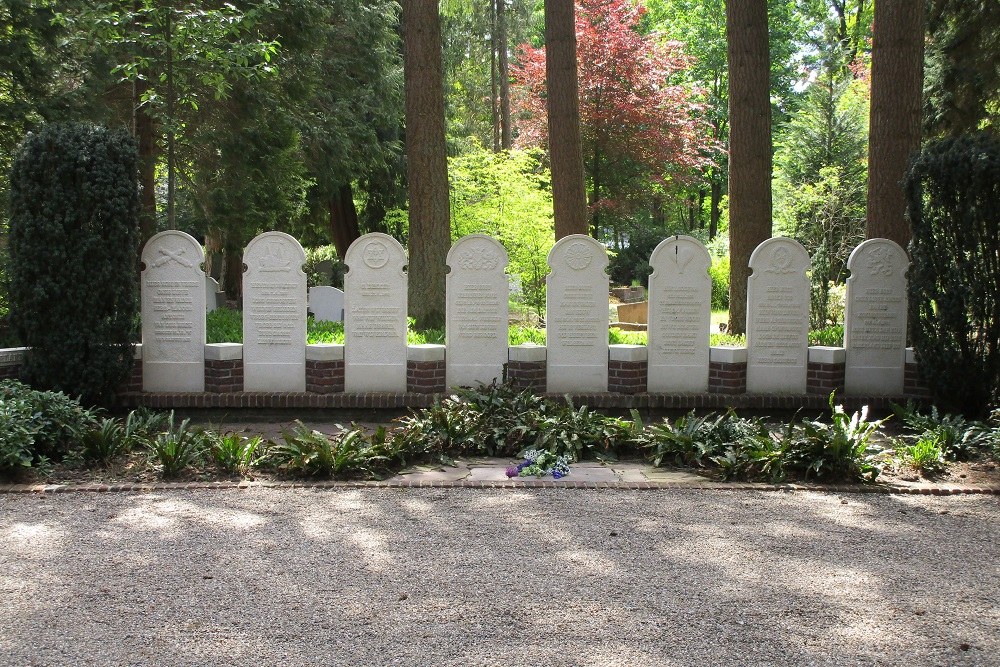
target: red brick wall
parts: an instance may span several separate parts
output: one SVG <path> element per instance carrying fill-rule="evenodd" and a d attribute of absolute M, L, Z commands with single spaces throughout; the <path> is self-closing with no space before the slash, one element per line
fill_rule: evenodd
<path fill-rule="evenodd" d="M 632 394 L 641 393 L 647 391 L 648 369 L 648 362 L 624 361 L 610 360 L 608 370 L 608 391 L 613 393 Z"/>
<path fill-rule="evenodd" d="M 306 360 L 306 391 L 323 394 L 344 392 L 345 383 L 344 360 L 330 361 L 322 361 Z"/>
<path fill-rule="evenodd" d="M 446 391 L 445 362 L 442 360 L 425 362 L 413 361 L 407 361 L 407 391 L 412 393 L 427 394 L 440 393 Z"/>
<path fill-rule="evenodd" d="M 843 393 L 844 389 L 846 367 L 845 363 L 825 363 L 809 362 L 807 366 L 807 393 L 827 396 L 832 392 Z"/>
<path fill-rule="evenodd" d="M 519 390 L 529 390 L 535 393 L 544 393 L 546 389 L 547 377 L 545 362 L 528 362 L 510 361 L 507 365 L 507 378 Z"/>
<path fill-rule="evenodd" d="M 747 363 L 710 362 L 709 367 L 709 392 L 721 394 L 746 394 Z"/>
<path fill-rule="evenodd" d="M 205 391 L 213 393 L 221 393 L 242 392 L 244 388 L 244 368 L 242 359 L 221 361 L 217 360 L 205 360 Z"/>

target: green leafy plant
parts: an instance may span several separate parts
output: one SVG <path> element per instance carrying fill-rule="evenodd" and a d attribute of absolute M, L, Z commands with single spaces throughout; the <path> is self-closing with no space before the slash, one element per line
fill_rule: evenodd
<path fill-rule="evenodd" d="M 897 453 L 905 464 L 925 475 L 933 475 L 942 472 L 946 467 L 944 452 L 940 441 L 934 437 L 921 437 L 912 444 L 903 446 L 898 449 Z"/>
<path fill-rule="evenodd" d="M 881 472 L 878 454 L 882 453 L 872 445 L 872 438 L 886 420 L 867 421 L 868 407 L 864 406 L 860 411 L 848 415 L 841 405 L 835 405 L 835 394 L 831 393 L 828 401 L 831 409 L 830 423 L 805 419 L 796 429 L 791 429 L 785 439 L 791 439 L 790 454 L 793 466 L 801 470 L 806 477 L 810 475 L 835 479 L 866 479 L 872 482 Z"/>
<path fill-rule="evenodd" d="M 159 466 L 163 478 L 173 478 L 202 459 L 205 447 L 203 435 L 190 427 L 190 419 L 185 419 L 175 427 L 174 413 L 172 411 L 168 417 L 166 430 L 156 435 L 147 445 L 151 457 Z"/>
<path fill-rule="evenodd" d="M 28 135 L 20 148 L 11 170 L 9 253 L 8 273 L 11 329 L 27 348 L 20 375 L 34 386 L 56 389 L 81 396 L 87 405 L 109 402 L 132 368 L 139 307 L 136 275 L 139 221 L 138 166 L 136 144 L 127 132 L 79 124 L 50 125 Z"/>
<path fill-rule="evenodd" d="M 35 440 L 38 434 L 39 426 L 34 418 L 35 414 L 28 402 L 17 398 L 0 398 L 0 475 L 13 476 L 31 468 L 36 459 L 35 448 Z"/>
<path fill-rule="evenodd" d="M 904 406 L 894 405 L 894 411 L 911 432 L 908 437 L 912 440 L 932 440 L 938 443 L 946 459 L 962 461 L 975 459 L 989 451 L 993 443 L 993 435 L 989 426 L 981 422 L 969 420 L 960 415 L 940 413 L 936 406 L 931 406 L 929 414 L 921 413 L 911 401 Z"/>
<path fill-rule="evenodd" d="M 908 275 L 910 332 L 920 372 L 938 407 L 973 418 L 984 418 L 992 407 L 1000 404 L 1000 301 L 995 294 L 1000 280 L 1000 240 L 995 223 L 1000 217 L 1000 141 L 995 135 L 981 133 L 927 142 L 913 163 L 904 183 L 912 232 L 910 251 L 913 259 Z"/>
<path fill-rule="evenodd" d="M 268 457 L 263 437 L 259 436 L 247 437 L 233 432 L 221 433 L 213 432 L 206 434 L 211 457 L 222 470 L 233 474 L 246 475 Z"/>
<path fill-rule="evenodd" d="M 282 433 L 282 441 L 275 444 L 271 449 L 270 457 L 280 469 L 298 476 L 321 478 L 355 476 L 374 476 L 387 459 L 383 450 L 372 447 L 366 439 L 364 431 L 357 428 L 345 430 L 333 440 L 318 431 L 312 430 L 297 420 L 294 429 Z"/>
<path fill-rule="evenodd" d="M 696 465 L 703 468 L 708 459 L 718 454 L 722 444 L 714 433 L 725 419 L 726 415 L 718 416 L 713 413 L 698 417 L 693 410 L 686 415 L 678 418 L 672 422 L 668 417 L 658 424 L 651 425 L 644 436 L 644 445 L 650 449 L 649 457 L 655 467 L 659 467 L 666 461 L 670 461 L 679 466 Z"/>
<path fill-rule="evenodd" d="M 81 455 L 86 462 L 103 466 L 109 466 L 113 461 L 131 450 L 133 442 L 124 424 L 118 420 L 111 418 L 103 418 L 100 423 L 83 434 L 81 441 Z"/>
<path fill-rule="evenodd" d="M 35 390 L 23 383 L 13 380 L 0 381 L 0 403 L 11 401 L 23 402 L 30 417 L 30 429 L 33 434 L 33 453 L 36 458 L 41 457 L 50 460 L 59 461 L 79 444 L 80 437 L 96 424 L 96 412 L 82 407 L 78 401 L 60 392 Z"/>

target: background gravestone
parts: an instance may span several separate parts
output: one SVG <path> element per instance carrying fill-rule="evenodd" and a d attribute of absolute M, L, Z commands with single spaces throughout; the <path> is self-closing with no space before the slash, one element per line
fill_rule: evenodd
<path fill-rule="evenodd" d="M 335 321 L 344 321 L 344 292 L 334 287 L 326 286 L 314 286 L 309 289 L 309 310 L 314 316 L 316 320 Z"/>
<path fill-rule="evenodd" d="M 848 261 L 850 276 L 847 281 L 845 321 L 845 343 L 846 351 L 845 392 L 853 394 L 903 395 L 907 324 L 907 285 L 906 272 L 909 266 L 909 260 L 905 251 L 893 241 L 885 239 L 870 239 L 860 244 L 852 253 Z"/>
<path fill-rule="evenodd" d="M 204 259 L 201 245 L 188 234 L 178 231 L 165 231 L 151 237 L 142 251 L 141 308 L 143 354 L 143 390 L 150 392 L 204 392 L 204 362 L 206 315 L 206 278 L 201 266 Z"/>
<path fill-rule="evenodd" d="M 206 276 L 205 282 L 206 298 L 206 304 L 207 312 L 211 312 L 225 305 L 225 294 L 221 289 L 217 280 L 210 276 Z"/>
<path fill-rule="evenodd" d="M 706 392 L 708 388 L 709 360 L 709 333 L 711 317 L 711 299 L 712 285 L 708 270 L 711 264 L 711 257 L 700 241 L 688 236 L 674 236 L 659 243 L 652 253 L 649 262 L 654 270 L 649 280 L 648 336 L 648 392 Z"/>
<path fill-rule="evenodd" d="M 591 237 L 584 235 L 570 235 L 559 240 L 548 253 L 548 264 L 551 270 L 546 279 L 547 290 L 546 325 L 547 369 L 547 392 L 607 392 L 608 375 L 609 278 L 605 270 L 609 263 L 605 247 Z"/>
<path fill-rule="evenodd" d="M 345 392 L 385 391 L 401 393 L 406 391 L 407 337 L 407 277 L 404 271 L 406 256 L 403 247 L 393 237 L 380 233 L 369 233 L 354 241 L 346 252 L 344 261 L 348 269 L 345 278 Z"/>
<path fill-rule="evenodd" d="M 307 256 L 296 239 L 282 232 L 266 232 L 253 239 L 245 249 L 243 261 L 246 267 L 243 277 L 244 308 L 243 313 L 244 341 L 244 387 L 246 391 L 275 392 L 305 392 L 306 300 L 306 274 L 301 270 Z"/>
<path fill-rule="evenodd" d="M 810 266 L 810 259 L 806 250 L 795 240 L 777 237 L 764 241 L 752 253 L 749 262 L 752 273 L 748 280 L 747 315 L 747 393 L 798 394 L 806 393 L 810 296 L 810 285 L 806 272 Z"/>
<path fill-rule="evenodd" d="M 508 263 L 508 255 L 500 243 L 487 235 L 473 234 L 460 239 L 449 251 L 447 261 L 450 271 L 447 275 L 446 372 L 447 386 L 476 386 L 501 378 L 508 355 L 508 310 L 509 284 L 505 269 Z"/>

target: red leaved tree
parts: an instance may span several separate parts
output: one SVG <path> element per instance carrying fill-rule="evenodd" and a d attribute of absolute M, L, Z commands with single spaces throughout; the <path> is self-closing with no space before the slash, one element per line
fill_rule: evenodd
<path fill-rule="evenodd" d="M 700 118 L 702 107 L 697 98 L 698 91 L 683 84 L 683 72 L 693 61 L 684 54 L 680 42 L 660 43 L 655 35 L 642 35 L 637 28 L 646 9 L 627 0 L 578 0 L 576 13 L 582 142 L 593 223 L 598 227 L 602 210 L 630 210 L 651 200 L 651 184 L 665 187 L 686 182 L 708 164 L 711 141 L 707 124 Z M 545 49 L 523 45 L 519 50 L 519 64 L 512 70 L 516 86 L 514 100 L 518 133 L 515 143 L 520 147 L 546 146 Z"/>

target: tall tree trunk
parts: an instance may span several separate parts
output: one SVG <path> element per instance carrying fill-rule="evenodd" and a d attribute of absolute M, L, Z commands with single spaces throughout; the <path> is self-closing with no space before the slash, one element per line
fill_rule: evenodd
<path fill-rule="evenodd" d="M 146 104 L 142 102 L 142 96 L 148 87 L 145 81 L 141 79 L 135 82 L 133 103 L 134 115 L 134 132 L 138 146 L 139 168 L 139 180 L 141 188 L 140 233 L 140 249 L 156 232 L 155 168 L 156 164 L 155 137 L 154 120 L 148 113 Z"/>
<path fill-rule="evenodd" d="M 339 258 L 345 258 L 347 250 L 353 241 L 361 236 L 357 211 L 354 201 L 352 186 L 348 183 L 340 187 L 335 195 L 331 197 L 328 203 L 329 216 L 330 238 L 336 249 Z"/>
<path fill-rule="evenodd" d="M 579 101 L 574 4 L 574 0 L 544 0 L 545 28 L 548 128 L 556 240 L 571 234 L 588 234 L 588 227 L 580 126 Z"/>
<path fill-rule="evenodd" d="M 729 97 L 730 138 L 729 145 L 729 226 L 731 262 L 730 285 L 729 332 L 744 333 L 746 328 L 747 285 L 749 257 L 756 246 L 771 236 L 771 176 L 772 172 L 771 111 L 769 96 L 769 50 L 766 0 L 726 0 L 726 13 L 730 92 Z"/>
<path fill-rule="evenodd" d="M 498 53 L 499 48 L 498 5 L 503 0 L 490 0 L 490 16 L 491 20 L 490 33 L 491 59 L 491 112 L 493 135 L 493 153 L 501 151 L 501 118 L 498 99 L 498 71 L 499 67 L 498 62 L 499 58 Z"/>
<path fill-rule="evenodd" d="M 139 181 L 141 189 L 140 228 L 140 252 L 147 240 L 156 233 L 156 213 L 155 180 L 156 157 L 155 123 L 153 118 L 148 112 L 148 103 L 142 99 L 149 90 L 148 78 L 150 73 L 144 70 L 136 79 L 133 88 L 133 131 L 137 144 L 139 164 Z M 141 8 L 140 2 L 136 0 L 133 8 L 137 16 L 134 30 L 138 35 L 143 30 L 138 17 Z"/>
<path fill-rule="evenodd" d="M 715 168 L 712 171 L 711 183 L 709 233 L 709 240 L 714 239 L 718 234 L 718 228 L 721 215 L 722 181 L 718 178 Z"/>
<path fill-rule="evenodd" d="M 512 144 L 510 114 L 510 78 L 508 52 L 508 25 L 506 0 L 496 0 L 496 24 L 498 36 L 497 46 L 498 56 L 498 68 L 500 103 L 500 145 L 503 150 L 511 150 Z"/>
<path fill-rule="evenodd" d="M 450 220 L 445 125 L 441 35 L 437 0 L 403 0 L 405 105 L 407 172 L 409 191 L 409 312 L 416 320 L 417 328 L 442 327 L 445 321 L 445 288 L 446 256 L 450 246 Z"/>
<path fill-rule="evenodd" d="M 910 0 L 879 0 L 875 5 L 872 59 L 869 152 L 869 183 L 867 205 L 867 238 L 889 238 L 906 248 L 910 239 L 910 228 L 905 216 L 906 204 L 901 184 L 912 155 L 920 148 L 921 125 L 924 29 L 924 3 Z"/>

